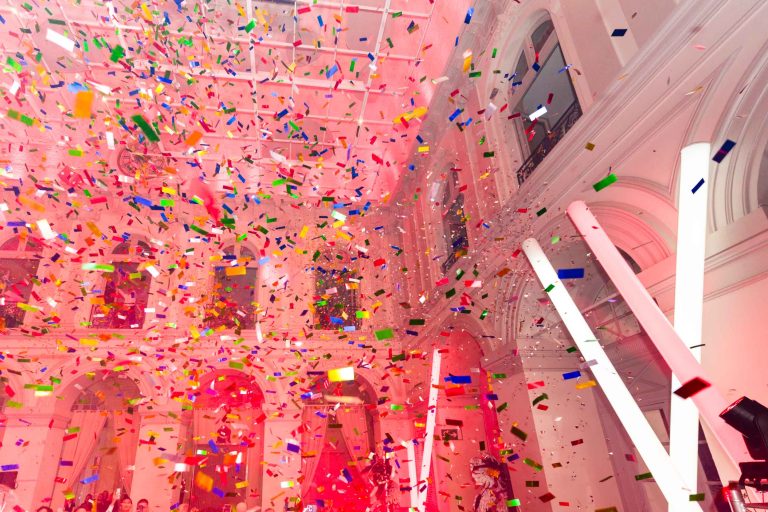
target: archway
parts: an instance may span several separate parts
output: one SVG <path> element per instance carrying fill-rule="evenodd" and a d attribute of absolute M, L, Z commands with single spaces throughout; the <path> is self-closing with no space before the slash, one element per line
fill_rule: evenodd
<path fill-rule="evenodd" d="M 250 507 L 258 504 L 261 491 L 264 429 L 264 394 L 254 378 L 242 372 L 228 369 L 215 371 L 199 377 L 199 381 L 192 385 L 193 392 L 188 394 L 191 404 L 185 463 L 188 469 L 183 480 L 185 486 L 180 502 L 186 502 L 202 511 L 220 510 L 222 506 L 245 502 Z"/>
<path fill-rule="evenodd" d="M 324 372 L 311 381 L 308 392 L 304 396 L 302 446 L 302 499 L 305 504 L 315 504 L 320 508 L 324 506 L 340 512 L 362 510 L 372 503 L 371 453 L 381 454 L 382 450 L 377 444 L 381 438 L 375 391 L 367 380 L 356 374 L 353 381 L 330 382 Z"/>
<path fill-rule="evenodd" d="M 62 451 L 52 497 L 52 507 L 56 509 L 62 506 L 85 503 L 91 497 L 97 497 L 97 511 L 105 510 L 111 501 L 113 491 L 120 489 L 122 493 L 130 493 L 139 435 L 139 419 L 135 410 L 142 398 L 138 385 L 126 375 L 117 375 L 107 372 L 88 373 L 71 384 L 78 391 L 70 408 L 71 417 L 63 439 Z"/>

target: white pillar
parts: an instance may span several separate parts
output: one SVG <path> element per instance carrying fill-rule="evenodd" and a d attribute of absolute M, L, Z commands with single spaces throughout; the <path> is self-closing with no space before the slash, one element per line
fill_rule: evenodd
<path fill-rule="evenodd" d="M 62 447 L 62 441 L 69 418 L 52 412 L 21 410 L 6 411 L 6 426 L 0 453 L 0 466 L 18 466 L 16 495 L 20 506 L 27 510 L 33 510 L 42 505 L 48 505 L 53 493 L 54 483 L 59 466 Z M 63 504 L 63 498 L 56 503 Z"/>
<path fill-rule="evenodd" d="M 294 504 L 296 499 L 300 498 L 302 484 L 311 485 L 310 481 L 299 483 L 299 478 L 301 474 L 301 454 L 287 451 L 287 442 L 292 441 L 297 444 L 301 445 L 301 434 L 298 430 L 302 423 L 301 418 L 301 409 L 293 409 L 278 411 L 265 411 L 266 416 L 264 432 L 264 449 L 261 497 L 262 495 L 262 511 L 270 507 L 281 511 L 285 499 L 288 498 L 290 505 Z"/>
<path fill-rule="evenodd" d="M 175 472 L 175 462 L 171 459 L 183 450 L 187 427 L 182 423 L 180 410 L 169 404 L 169 409 L 156 408 L 149 410 L 142 410 L 139 414 L 140 418 L 139 437 L 131 486 L 131 498 L 134 503 L 145 497 L 149 500 L 150 512 L 166 512 L 178 501 L 180 490 L 179 485 L 174 485 L 169 479 Z"/>
<path fill-rule="evenodd" d="M 678 197 L 678 220 L 676 262 L 674 328 L 687 347 L 700 346 L 702 339 L 702 317 L 707 214 L 710 143 L 697 143 L 685 147 L 681 152 L 681 161 Z M 693 494 L 697 493 L 698 461 L 698 435 L 699 415 L 695 404 L 672 393 L 670 423 L 670 456 Z M 697 361 L 701 361 L 701 347 L 690 349 Z M 678 389 L 682 383 L 672 375 L 672 390 Z M 670 512 L 680 512 L 679 508 L 674 510 L 670 507 Z"/>

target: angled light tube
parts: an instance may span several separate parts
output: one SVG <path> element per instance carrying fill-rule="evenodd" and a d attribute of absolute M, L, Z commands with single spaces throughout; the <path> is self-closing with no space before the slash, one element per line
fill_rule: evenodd
<path fill-rule="evenodd" d="M 701 350 L 698 346 L 702 339 L 703 292 L 705 255 L 710 149 L 710 143 L 696 143 L 682 149 L 679 180 L 675 291 L 674 328 L 687 347 L 697 347 L 690 349 L 696 361 L 701 362 Z M 699 414 L 695 404 L 672 393 L 670 421 L 670 457 L 693 494 L 697 493 L 698 467 Z M 672 390 L 678 389 L 682 383 L 672 375 Z M 669 512 L 679 512 L 670 507 Z"/>
<path fill-rule="evenodd" d="M 701 366 L 618 251 L 583 201 L 575 201 L 567 209 L 567 214 L 607 274 L 674 374 L 681 382 L 686 383 L 696 378 L 711 382 Z M 737 462 L 752 461 L 740 433 L 730 427 L 718 416 L 729 404 L 717 389 L 711 385 L 690 397 L 695 404 L 702 418 L 730 458 L 731 467 L 737 469 Z"/>
<path fill-rule="evenodd" d="M 432 365 L 428 403 L 427 419 L 425 432 L 424 447 L 422 458 L 420 477 L 419 481 L 423 482 L 419 487 L 420 490 L 419 495 L 419 505 L 418 510 L 423 512 L 426 507 L 425 503 L 427 495 L 428 478 L 430 472 L 436 422 L 437 404 L 440 381 L 441 359 L 441 354 L 437 348 L 433 352 Z"/>
<path fill-rule="evenodd" d="M 693 503 L 693 508 L 687 510 L 703 511 L 697 502 L 690 502 L 690 495 L 682 478 L 670 460 L 669 456 L 650 425 L 571 297 L 536 240 L 531 238 L 524 241 L 522 245 L 523 250 L 534 269 L 543 287 L 547 288 L 549 297 L 585 360 L 597 362 L 589 368 L 623 426 L 671 507 L 681 508 Z"/>

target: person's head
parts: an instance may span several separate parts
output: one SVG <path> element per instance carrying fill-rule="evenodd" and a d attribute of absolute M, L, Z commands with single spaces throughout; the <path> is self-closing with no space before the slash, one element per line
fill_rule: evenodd
<path fill-rule="evenodd" d="M 37 508 L 36 512 L 53 512 L 53 510 L 51 507 L 47 506 L 41 506 Z"/>
<path fill-rule="evenodd" d="M 78 505 L 74 510 L 74 512 L 88 512 L 88 508 L 85 505 L 81 504 L 82 505 Z"/>
<path fill-rule="evenodd" d="M 143 498 L 144 499 L 140 499 L 137 503 L 136 510 L 138 512 L 145 512 L 147 511 L 149 507 L 148 500 Z"/>
<path fill-rule="evenodd" d="M 247 512 L 247 506 L 245 502 L 240 502 L 235 505 L 234 510 L 236 512 Z"/>
<path fill-rule="evenodd" d="M 131 498 L 127 496 L 122 496 L 118 501 L 118 510 L 114 512 L 131 512 L 132 508 L 132 502 Z"/>

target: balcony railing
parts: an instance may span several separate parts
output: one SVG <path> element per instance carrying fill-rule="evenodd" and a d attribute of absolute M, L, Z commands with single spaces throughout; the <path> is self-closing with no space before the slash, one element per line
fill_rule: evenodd
<path fill-rule="evenodd" d="M 548 133 L 542 142 L 533 149 L 530 155 L 517 171 L 517 176 L 518 184 L 522 185 L 525 180 L 532 174 L 535 169 L 578 120 L 583 113 L 578 102 L 574 101 L 565 111 L 563 115 Z"/>

